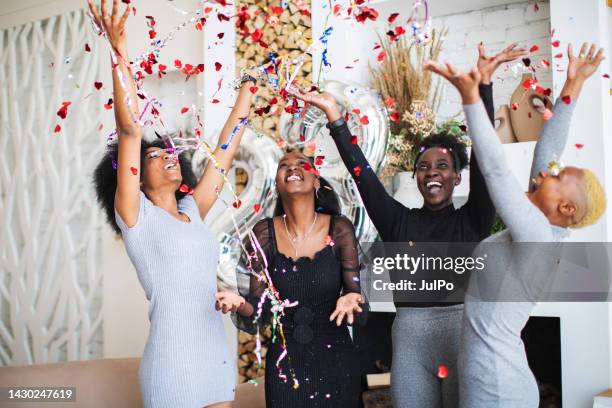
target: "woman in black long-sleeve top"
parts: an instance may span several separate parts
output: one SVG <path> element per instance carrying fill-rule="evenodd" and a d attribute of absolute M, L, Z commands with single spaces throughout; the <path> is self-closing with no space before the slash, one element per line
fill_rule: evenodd
<path fill-rule="evenodd" d="M 420 146 L 415 168 L 418 188 L 423 196 L 424 204 L 422 208 L 407 208 L 390 196 L 370 166 L 358 145 L 351 143 L 351 133 L 340 113 L 333 97 L 328 94 L 300 93 L 295 96 L 325 111 L 329 121 L 328 127 L 342 159 L 355 181 L 369 216 L 384 242 L 478 242 L 490 235 L 496 213 L 474 154 L 470 161 L 470 191 L 467 203 L 456 210 L 452 203 L 453 188 L 461 182 L 461 172 L 467 165 L 466 147 L 450 135 L 435 135 L 424 139 Z M 392 330 L 393 352 L 392 379 L 392 391 L 395 408 L 416 407 L 423 408 L 456 407 L 458 403 L 456 365 L 463 305 L 458 303 L 397 303 L 397 313 Z M 492 122 L 494 117 L 491 76 L 500 63 L 511 61 L 524 54 L 525 50 L 516 48 L 516 43 L 492 58 L 485 57 L 482 43 L 479 48 L 478 67 L 482 74 L 480 93 Z M 448 367 L 448 376 L 442 381 L 437 377 L 440 364 Z M 359 342 L 359 332 L 355 336 Z"/>

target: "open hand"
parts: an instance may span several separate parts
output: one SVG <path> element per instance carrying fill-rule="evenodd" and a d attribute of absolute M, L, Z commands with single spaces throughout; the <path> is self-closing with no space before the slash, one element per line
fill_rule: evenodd
<path fill-rule="evenodd" d="M 597 71 L 599 65 L 604 58 L 604 49 L 602 48 L 597 49 L 597 45 L 593 44 L 583 43 L 579 55 L 576 57 L 573 52 L 573 50 L 571 42 L 568 46 L 568 56 L 569 62 L 567 70 L 567 76 L 568 80 L 580 80 L 584 81 Z"/>
<path fill-rule="evenodd" d="M 527 54 L 527 50 L 524 48 L 517 47 L 517 43 L 513 43 L 497 54 L 495 56 L 491 57 L 486 56 L 484 44 L 481 42 L 478 48 L 479 55 L 477 65 L 477 67 L 481 75 L 481 83 L 486 84 L 491 84 L 491 79 L 493 74 L 502 63 L 511 62 L 522 56 Z"/>
<path fill-rule="evenodd" d="M 245 299 L 241 296 L 235 293 L 227 291 L 220 291 L 215 294 L 216 301 L 215 306 L 216 310 L 220 310 L 224 313 L 232 312 L 236 312 L 240 306 L 241 306 L 245 303 Z"/>
<path fill-rule="evenodd" d="M 476 67 L 472 68 L 469 72 L 461 72 L 447 62 L 443 64 L 430 60 L 424 63 L 423 68 L 436 73 L 444 77 L 456 87 L 460 94 L 464 105 L 477 103 L 480 99 L 478 88 L 481 79 L 481 75 Z"/>
<path fill-rule="evenodd" d="M 112 11 L 110 17 L 108 14 L 106 4 L 106 0 L 101 0 L 100 12 L 98 9 L 92 2 L 92 0 L 88 0 L 89 9 L 94 17 L 96 24 L 104 30 L 113 48 L 122 55 L 124 55 L 126 50 L 126 43 L 125 24 L 130 14 L 131 6 L 127 5 L 125 10 L 120 16 L 119 11 L 119 0 L 113 0 Z"/>
<path fill-rule="evenodd" d="M 336 308 L 329 318 L 330 321 L 336 320 L 337 326 L 340 326 L 345 316 L 347 316 L 347 320 L 348 324 L 352 324 L 354 320 L 353 314 L 362 312 L 362 308 L 360 306 L 362 299 L 360 294 L 356 293 L 348 293 L 337 300 Z"/>
<path fill-rule="evenodd" d="M 302 89 L 295 87 L 290 87 L 288 90 L 289 94 L 293 95 L 298 99 L 303 101 L 320 109 L 325 113 L 331 123 L 332 122 L 340 118 L 341 114 L 335 99 L 331 94 L 324 92 L 323 94 L 316 91 L 310 92 L 306 92 Z"/>

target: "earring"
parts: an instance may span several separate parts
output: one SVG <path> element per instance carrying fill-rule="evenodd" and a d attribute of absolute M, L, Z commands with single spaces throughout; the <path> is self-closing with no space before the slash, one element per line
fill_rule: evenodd
<path fill-rule="evenodd" d="M 315 188 L 315 195 L 318 200 L 319 198 L 319 194 L 318 196 L 319 190 L 319 188 Z"/>

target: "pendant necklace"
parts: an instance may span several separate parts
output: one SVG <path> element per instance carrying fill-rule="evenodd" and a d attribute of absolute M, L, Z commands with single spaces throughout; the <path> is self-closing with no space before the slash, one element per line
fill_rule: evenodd
<path fill-rule="evenodd" d="M 286 214 L 283 214 L 283 220 L 285 231 L 289 239 L 291 246 L 294 248 L 296 261 L 297 260 L 298 254 L 298 250 L 296 244 L 298 240 L 297 234 L 295 237 L 289 232 L 287 225 L 286 218 Z M 313 221 L 311 225 L 307 231 L 300 240 L 301 241 L 305 239 L 312 231 L 317 220 L 318 214 L 319 213 L 315 212 L 315 216 Z"/>

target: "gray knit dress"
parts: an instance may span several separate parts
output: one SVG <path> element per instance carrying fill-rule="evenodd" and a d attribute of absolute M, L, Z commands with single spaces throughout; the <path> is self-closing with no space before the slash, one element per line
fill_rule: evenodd
<path fill-rule="evenodd" d="M 536 380 L 529 367 L 525 350 L 520 334 L 535 306 L 538 295 L 545 283 L 537 280 L 534 275 L 549 277 L 554 273 L 555 256 L 559 255 L 560 242 L 569 236 L 569 229 L 550 224 L 543 212 L 530 201 L 513 174 L 500 142 L 482 104 L 464 105 L 471 140 L 491 197 L 500 216 L 508 228 L 482 241 L 474 256 L 488 254 L 490 267 L 484 272 L 472 275 L 465 303 L 460 350 L 458 359 L 460 408 L 538 408 L 539 394 Z M 548 162 L 559 159 L 566 145 L 575 102 L 566 105 L 559 97 L 554 108 L 554 116 L 545 125 L 535 148 L 531 171 L 531 178 L 546 169 Z M 496 292 L 514 301 L 487 301 L 488 294 Z M 549 243 L 546 245 L 513 245 L 512 243 Z"/>
<path fill-rule="evenodd" d="M 197 205 L 190 195 L 178 201 L 178 210 L 189 216 L 190 222 L 182 222 L 163 209 L 155 206 L 141 191 L 139 215 L 135 225 L 129 228 L 116 211 L 116 220 L 122 232 L 127 252 L 136 269 L 141 284 L 149 301 L 150 332 L 140 366 L 139 375 L 144 407 L 171 407 L 200 408 L 209 404 L 234 400 L 235 378 L 234 363 L 230 357 L 221 314 L 215 310 L 216 274 L 219 250 L 218 242 L 201 220 Z"/>

